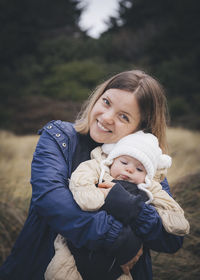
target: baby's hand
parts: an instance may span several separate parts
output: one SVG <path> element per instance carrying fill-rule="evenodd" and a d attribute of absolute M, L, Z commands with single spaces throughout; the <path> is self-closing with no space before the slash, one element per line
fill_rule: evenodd
<path fill-rule="evenodd" d="M 108 194 L 111 189 L 115 184 L 116 183 L 108 182 L 105 182 L 98 184 L 98 186 L 101 191 L 104 195 L 104 198 L 106 198 Z"/>
<path fill-rule="evenodd" d="M 106 189 L 111 188 L 116 184 L 112 182 L 101 182 L 103 183 L 99 183 L 98 186 L 100 188 L 105 188 Z"/>

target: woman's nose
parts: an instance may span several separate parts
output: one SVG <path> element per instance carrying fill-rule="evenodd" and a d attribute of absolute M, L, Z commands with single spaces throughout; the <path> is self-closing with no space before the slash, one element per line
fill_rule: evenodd
<path fill-rule="evenodd" d="M 102 117 L 104 122 L 109 123 L 107 124 L 112 124 L 114 121 L 114 113 L 110 110 L 106 112 L 105 112 Z"/>

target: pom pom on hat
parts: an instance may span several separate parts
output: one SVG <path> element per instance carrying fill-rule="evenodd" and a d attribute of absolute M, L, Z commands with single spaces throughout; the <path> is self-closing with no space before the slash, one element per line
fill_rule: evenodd
<path fill-rule="evenodd" d="M 105 154 L 108 154 L 113 150 L 117 143 L 114 143 L 110 144 L 104 144 L 102 145 L 102 149 Z"/>
<path fill-rule="evenodd" d="M 162 154 L 159 159 L 157 169 L 170 168 L 171 164 L 172 164 L 172 160 L 171 157 L 165 154 Z"/>

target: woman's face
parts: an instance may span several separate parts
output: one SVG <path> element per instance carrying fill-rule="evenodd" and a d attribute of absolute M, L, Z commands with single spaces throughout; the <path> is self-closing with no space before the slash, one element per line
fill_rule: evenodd
<path fill-rule="evenodd" d="M 123 137 L 137 130 L 140 120 L 140 116 L 139 107 L 136 98 L 134 94 L 127 91 L 122 90 L 118 89 L 109 89 L 100 97 L 94 106 L 90 114 L 90 135 L 93 140 L 99 143 L 112 143 L 116 142 Z"/>

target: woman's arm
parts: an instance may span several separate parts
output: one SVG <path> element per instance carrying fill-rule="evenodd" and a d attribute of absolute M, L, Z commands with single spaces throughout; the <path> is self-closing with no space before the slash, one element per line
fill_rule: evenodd
<path fill-rule="evenodd" d="M 163 226 L 162 221 L 159 215 L 154 207 L 150 205 L 145 204 L 141 199 L 140 195 L 135 196 L 128 193 L 118 182 L 110 191 L 106 199 L 104 208 L 111 214 L 118 219 L 127 223 L 128 221 L 131 222 L 132 227 L 136 233 L 143 241 L 144 245 L 148 246 L 151 249 L 158 251 L 170 253 L 174 253 L 182 246 L 183 238 L 166 232 Z M 168 184 L 166 178 L 163 183 L 163 189 L 167 191 L 170 195 Z M 134 207 L 134 211 L 130 210 Z"/>
<path fill-rule="evenodd" d="M 135 231 L 144 241 L 145 245 L 149 247 L 151 249 L 160 252 L 170 253 L 174 253 L 182 247 L 183 241 L 183 237 L 168 233 L 164 228 L 162 222 L 162 221 L 159 215 L 153 206 L 145 204 L 143 208 L 137 217 L 135 221 Z M 165 191 L 171 196 L 170 190 L 167 179 L 165 178 L 161 183 L 163 190 Z"/>
<path fill-rule="evenodd" d="M 163 190 L 161 184 L 155 181 L 152 181 L 152 185 L 147 188 L 153 194 L 153 199 L 151 203 L 155 208 L 159 215 L 162 221 L 163 226 L 168 233 L 171 233 L 176 235 L 183 236 L 189 233 L 189 224 L 184 215 L 184 211 L 180 206 L 167 192 Z M 134 223 L 136 218 L 144 205 L 140 203 L 140 200 L 147 201 L 149 198 L 145 199 L 145 192 L 138 190 L 137 186 L 132 183 L 124 181 L 114 181 L 118 184 L 122 185 L 130 194 L 130 196 L 125 196 L 126 200 L 123 201 L 124 207 L 122 205 L 122 201 L 118 202 L 117 199 L 121 200 L 123 195 L 119 193 L 115 195 L 116 199 L 116 205 L 113 205 L 111 202 L 107 203 L 107 207 L 106 211 L 111 214 L 125 224 L 129 224 L 133 228 L 135 227 Z M 115 191 L 121 192 L 120 190 L 116 184 Z M 121 205 L 120 209 L 115 206 Z M 127 202 L 127 197 L 129 199 Z M 136 192 L 135 187 L 137 190 Z"/>
<path fill-rule="evenodd" d="M 39 216 L 43 217 L 46 221 L 56 232 L 61 233 L 64 237 L 68 238 L 78 247 L 85 245 L 87 240 L 99 240 L 104 237 L 112 242 L 117 236 L 122 229 L 122 225 L 104 212 L 92 213 L 81 211 L 79 207 L 74 200 L 70 191 L 68 188 L 68 162 L 69 158 L 64 157 L 55 140 L 45 131 L 43 131 L 35 151 L 32 163 L 32 173 L 31 180 L 33 192 L 32 197 L 33 204 Z M 88 232 L 86 234 L 80 235 L 80 230 Z M 69 149 L 69 138 L 66 147 L 66 149 Z M 109 232 L 112 235 L 109 237 Z"/>
<path fill-rule="evenodd" d="M 140 239 L 134 235 L 129 227 L 123 227 L 121 223 L 117 221 L 111 216 L 104 211 L 96 212 L 85 212 L 81 210 L 74 200 L 71 193 L 68 188 L 68 180 L 69 168 L 68 164 L 69 158 L 63 156 L 63 152 L 54 138 L 45 130 L 44 130 L 39 140 L 32 162 L 32 175 L 31 180 L 33 192 L 32 195 L 32 204 L 34 209 L 41 218 L 44 219 L 55 232 L 59 233 L 69 240 L 77 247 L 86 246 L 91 249 L 103 248 L 118 258 L 119 254 L 125 263 L 134 256 L 134 250 L 139 251 L 141 244 Z M 66 145 L 65 155 L 70 155 L 69 147 L 70 147 L 69 139 L 65 139 Z M 132 244 L 134 240 L 137 240 L 137 249 Z M 114 246 L 118 241 L 121 246 Z M 128 248 L 129 252 L 125 252 L 124 248 Z"/>
<path fill-rule="evenodd" d="M 150 185 L 148 189 L 152 193 L 153 197 L 152 204 L 156 209 L 158 213 L 162 220 L 163 225 L 167 232 L 177 235 L 183 236 L 189 233 L 190 226 L 184 215 L 184 211 L 183 210 L 180 206 L 167 192 L 163 190 L 161 185 L 157 182 L 153 180 L 151 186 Z"/>

